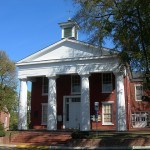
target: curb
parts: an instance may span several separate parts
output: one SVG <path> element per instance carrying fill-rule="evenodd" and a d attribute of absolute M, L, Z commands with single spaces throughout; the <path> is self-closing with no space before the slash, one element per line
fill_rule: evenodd
<path fill-rule="evenodd" d="M 54 146 L 49 146 L 49 149 L 65 149 L 63 150 L 69 149 L 67 150 L 71 149 L 69 150 L 74 149 L 89 149 L 104 150 L 143 150 L 141 149 L 146 150 L 150 150 L 150 146 L 132 146 L 126 147 L 128 146 L 124 147 L 68 147 Z"/>

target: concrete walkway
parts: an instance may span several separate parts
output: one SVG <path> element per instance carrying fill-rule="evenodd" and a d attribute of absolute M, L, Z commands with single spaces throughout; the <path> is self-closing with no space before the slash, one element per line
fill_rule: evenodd
<path fill-rule="evenodd" d="M 89 149 L 104 150 L 150 150 L 150 146 L 138 146 L 122 147 L 72 147 L 56 146 L 32 146 L 23 144 L 21 145 L 13 145 L 1 144 L 0 146 L 0 150 L 20 150 L 18 149 L 25 150 L 32 150 L 37 149 L 41 150 L 60 149 L 66 150 L 77 149 L 87 149 L 91 150 Z"/>

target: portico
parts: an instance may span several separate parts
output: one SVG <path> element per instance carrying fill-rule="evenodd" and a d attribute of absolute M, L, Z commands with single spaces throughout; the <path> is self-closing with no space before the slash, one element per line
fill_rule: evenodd
<path fill-rule="evenodd" d="M 21 63 L 17 65 L 21 68 L 19 72 L 20 84 L 20 93 L 19 112 L 19 116 L 18 129 L 21 129 L 26 130 L 27 128 L 27 120 L 26 122 L 27 116 L 27 80 L 30 78 L 43 77 L 47 77 L 48 79 L 48 91 L 47 114 L 47 130 L 57 130 L 58 117 L 62 118 L 63 122 L 65 122 L 64 118 L 65 118 L 64 115 L 58 116 L 57 113 L 57 87 L 56 80 L 62 75 L 72 75 L 76 74 L 80 77 L 81 85 L 80 102 L 80 130 L 83 131 L 91 130 L 91 126 L 90 99 L 90 95 L 89 78 L 91 74 L 98 73 L 112 73 L 114 72 L 116 80 L 116 94 L 117 94 L 116 98 L 116 102 L 117 112 L 116 117 L 118 118 L 116 123 L 118 131 L 122 131 L 126 130 L 126 121 L 125 114 L 122 114 L 126 111 L 125 110 L 124 87 L 123 82 L 123 75 L 118 72 L 117 74 L 115 70 L 118 70 L 118 65 L 116 65 L 116 61 L 114 58 L 108 57 L 102 57 L 102 62 L 100 59 L 94 58 L 93 59 L 89 58 L 88 60 L 84 58 L 80 59 L 82 60 L 71 60 L 70 58 L 69 62 L 64 60 L 59 62 L 51 62 L 38 64 L 30 64 L 30 61 L 27 65 Z M 105 61 L 109 58 L 109 64 Z M 63 125 L 65 129 L 65 123 Z M 63 95 L 66 96 L 68 95 Z"/>

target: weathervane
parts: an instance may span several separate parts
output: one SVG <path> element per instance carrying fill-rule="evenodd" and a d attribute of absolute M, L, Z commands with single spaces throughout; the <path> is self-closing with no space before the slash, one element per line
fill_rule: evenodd
<path fill-rule="evenodd" d="M 70 14 L 73 12 L 70 10 L 65 11 L 69 14 L 69 16 L 68 20 L 71 20 Z"/>

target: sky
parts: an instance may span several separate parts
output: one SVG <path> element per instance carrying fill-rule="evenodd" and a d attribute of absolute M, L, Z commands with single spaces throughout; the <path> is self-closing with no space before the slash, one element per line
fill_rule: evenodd
<path fill-rule="evenodd" d="M 5 51 L 8 56 L 12 61 L 16 62 L 42 49 L 60 40 L 61 40 L 61 29 L 58 24 L 58 23 L 67 21 L 68 19 L 73 17 L 78 8 L 76 5 L 74 5 L 72 0 L 0 0 L 0 50 Z M 86 41 L 86 35 L 84 35 L 82 31 L 79 31 L 79 40 Z M 111 48 L 110 41 L 107 41 L 105 46 Z M 31 86 L 29 83 L 29 89 Z M 18 87 L 19 89 L 19 84 Z"/>
<path fill-rule="evenodd" d="M 10 59 L 16 62 L 36 52 L 60 40 L 61 38 L 61 29 L 58 24 L 58 23 L 62 22 L 67 21 L 69 17 L 73 18 L 73 15 L 77 9 L 73 6 L 72 0 L 0 0 L 0 50 L 2 50 L 6 52 Z"/>
<path fill-rule="evenodd" d="M 61 38 L 61 29 L 58 24 L 58 23 L 67 21 L 69 19 L 67 18 L 72 18 L 78 8 L 78 7 L 74 5 L 72 0 L 0 0 L 0 50 L 2 50 L 6 52 L 10 59 L 16 62 L 42 49 L 60 40 Z M 86 36 L 85 34 L 84 36 L 82 32 L 79 32 L 79 40 L 84 41 L 86 40 Z M 106 43 L 106 47 L 108 47 L 107 45 Z"/>

